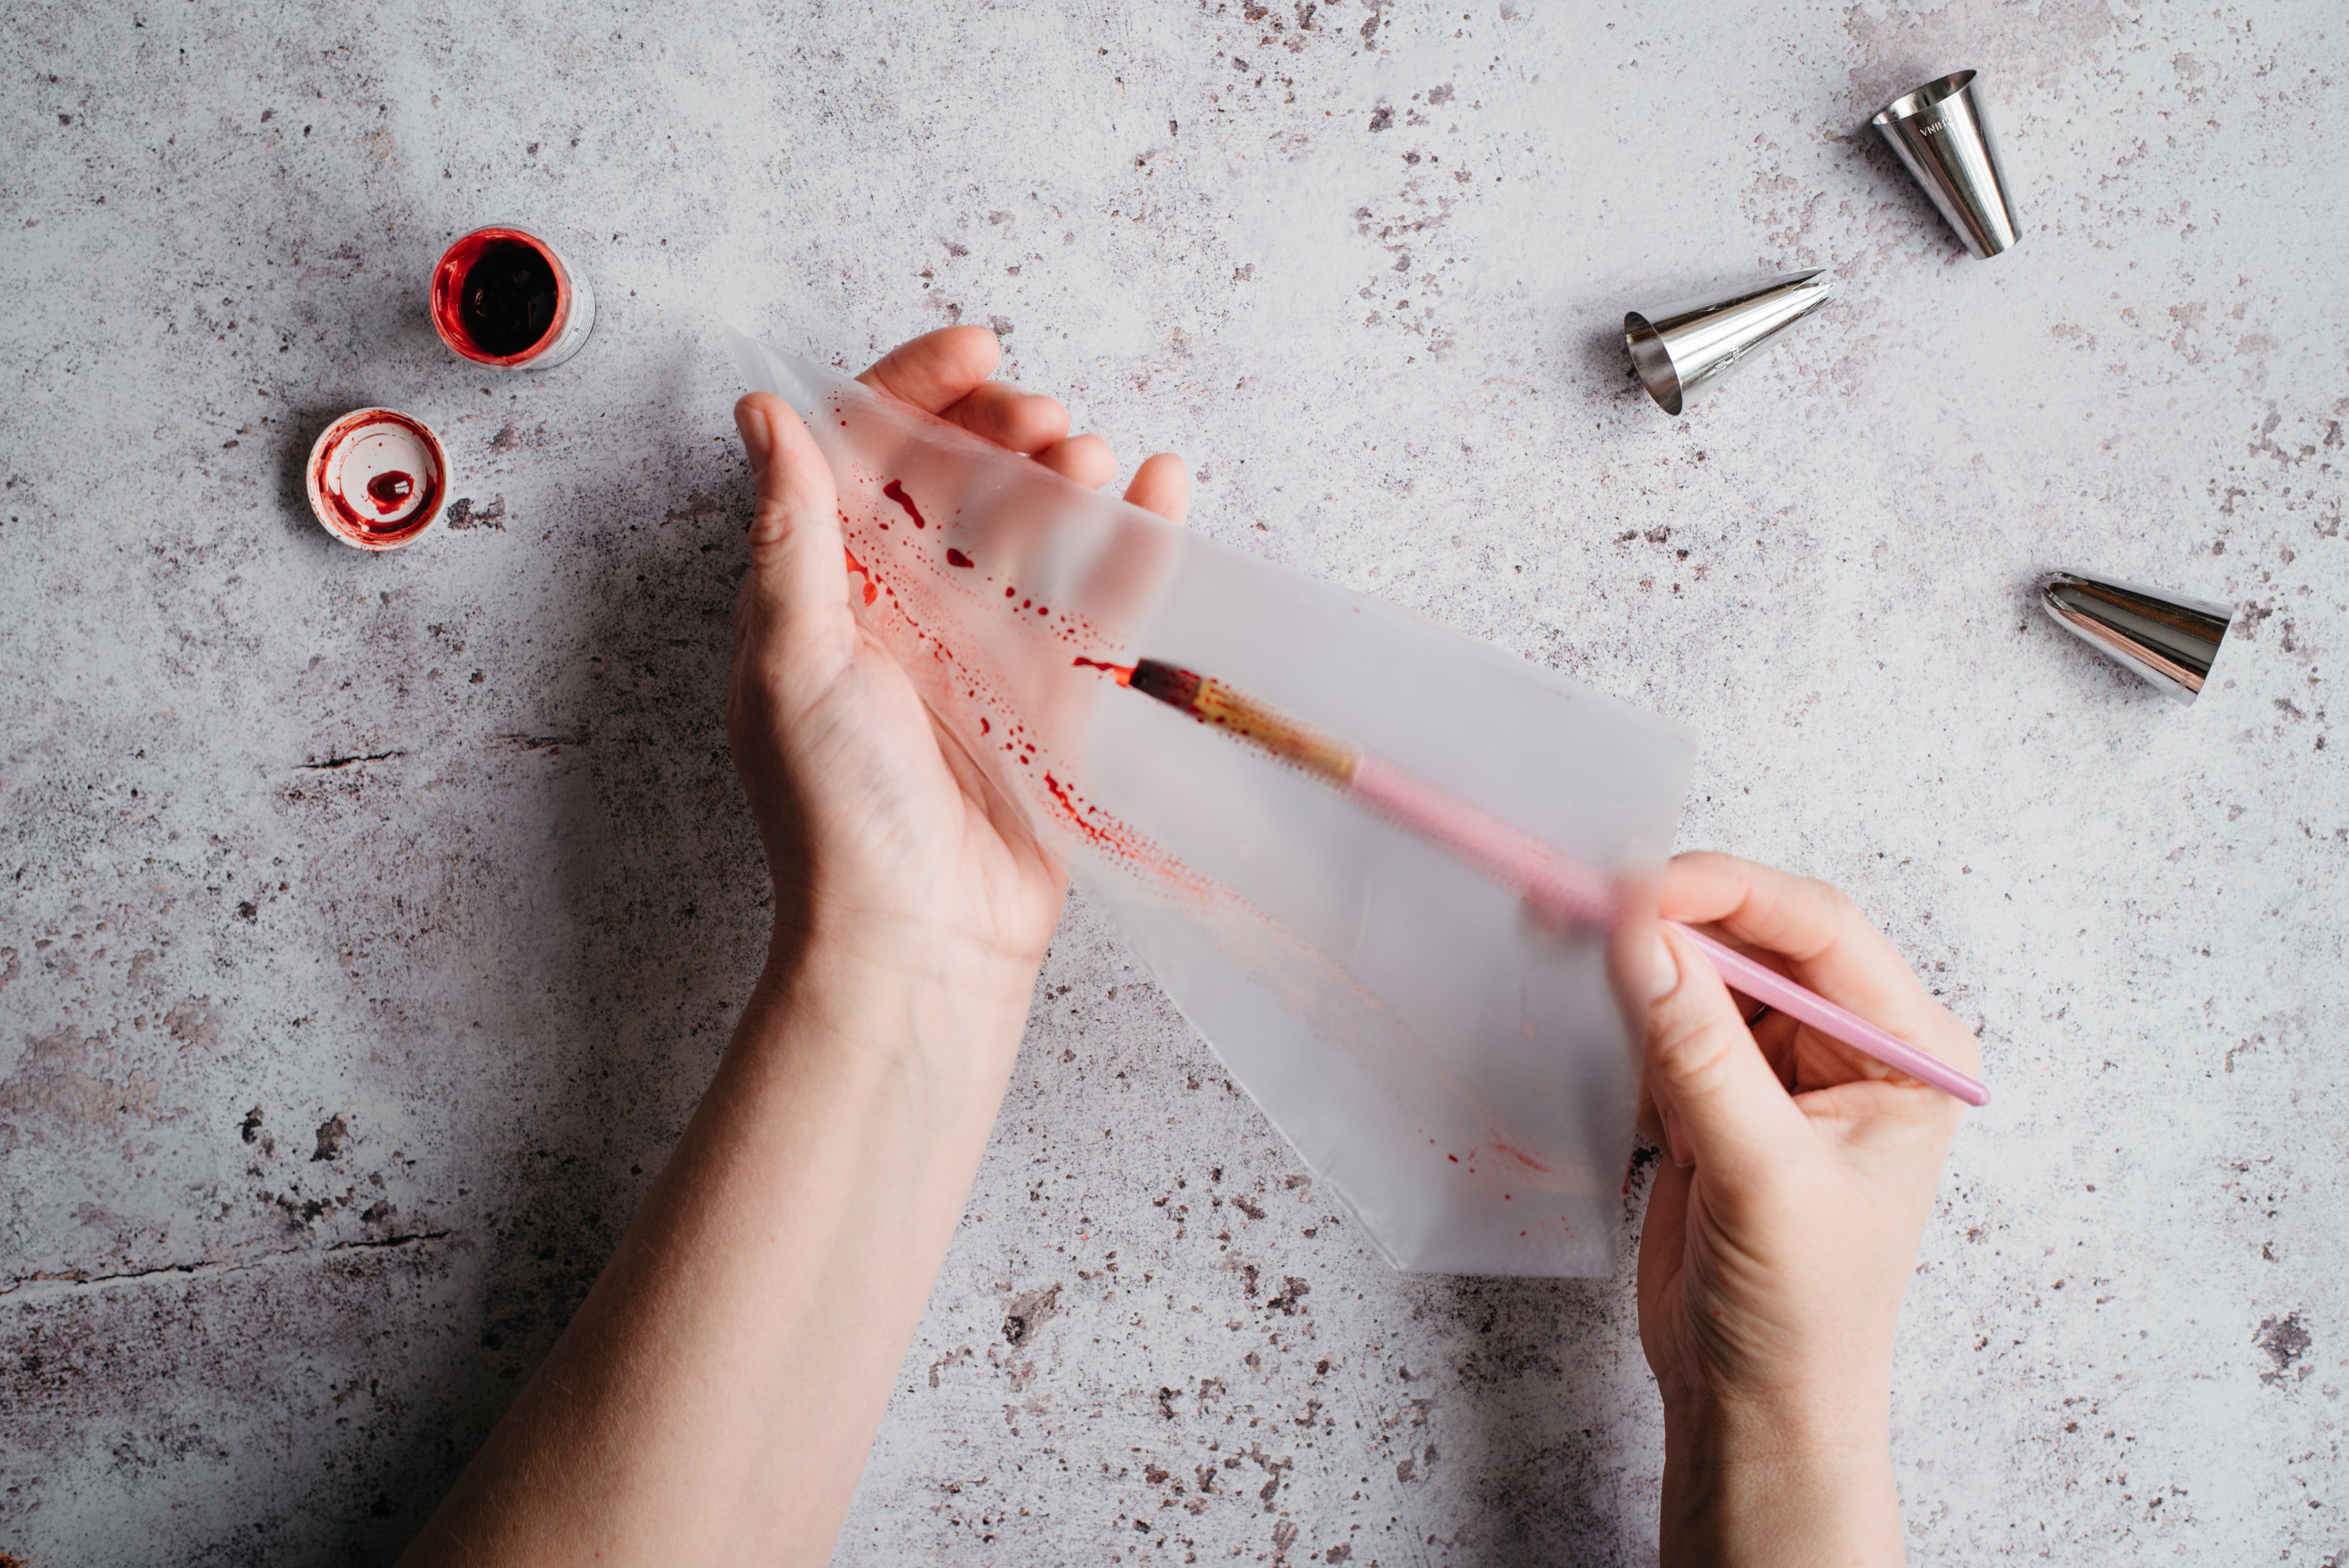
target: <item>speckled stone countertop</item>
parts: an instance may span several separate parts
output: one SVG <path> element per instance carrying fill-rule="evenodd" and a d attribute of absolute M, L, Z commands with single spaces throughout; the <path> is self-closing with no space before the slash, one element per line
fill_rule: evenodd
<path fill-rule="evenodd" d="M 1203 530 L 1406 605 L 1676 719 L 1703 746 L 1682 835 L 1844 884 L 1982 1036 L 1998 1099 L 1963 1130 L 1909 1294 L 1896 1386 L 1896 1454 L 1915 1560 L 2324 1563 L 2349 1549 L 2341 1386 L 2349 1379 L 2349 995 L 2342 934 L 2349 789 L 2327 713 L 2349 578 L 2342 528 L 2349 186 L 2333 130 L 2349 47 L 2338 5 L 1953 1 L 1939 11 L 1763 4 L 1661 22 L 1620 6 L 1320 5 L 763 6 L 165 5 L 11 8 L 0 181 L 0 1552 L 36 1564 L 381 1563 L 396 1553 L 566 1319 L 690 1111 L 763 951 L 762 875 L 719 724 L 746 486 L 716 320 L 845 363 L 945 321 L 992 323 L 1021 381 L 1060 392 L 1122 452 L 1185 451 Z M 1661 1438 L 1625 1264 L 1603 1282 L 1400 1279 L 1375 1259 L 1092 911 L 1074 904 L 1046 965 L 1015 1087 L 840 1545 L 843 1563 L 1649 1563 Z M 587 349 L 554 373 L 493 379 L 444 352 L 422 308 L 429 264 L 453 234 L 498 218 L 537 224 L 574 250 L 600 301 Z M 1838 297 L 1685 419 L 1665 418 L 1628 377 L 1621 313 L 1728 281 L 1828 267 Z M 336 545 L 305 514 L 301 461 L 326 418 L 373 402 L 431 420 L 456 467 L 447 524 L 382 560 Z M 1896 91 L 1979 67 L 2027 229 L 2013 254 L 1971 261 L 1864 123 Z M 2045 622 L 2027 588 L 2055 565 L 2115 573 L 2241 607 L 2212 688 L 2189 709 L 2134 684 Z"/>

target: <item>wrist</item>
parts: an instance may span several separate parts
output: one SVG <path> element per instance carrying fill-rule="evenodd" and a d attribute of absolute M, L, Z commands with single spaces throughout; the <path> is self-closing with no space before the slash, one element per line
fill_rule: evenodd
<path fill-rule="evenodd" d="M 1770 1398 L 1682 1400 L 1667 1408 L 1661 1541 L 1662 1563 L 1779 1564 L 1824 1563 L 1875 1565 L 1902 1562 L 1903 1553 L 1884 1401 L 1861 1396 L 1852 1404 Z"/>
<path fill-rule="evenodd" d="M 1040 963 L 999 952 L 936 928 L 836 924 L 803 934 L 777 929 L 757 989 L 752 1010 L 786 1022 L 796 1048 L 838 1051 L 886 1063 L 897 1069 L 955 1077 L 1006 1075 L 1024 1029 Z M 768 1039 L 779 1031 L 753 1028 L 745 1039 Z"/>

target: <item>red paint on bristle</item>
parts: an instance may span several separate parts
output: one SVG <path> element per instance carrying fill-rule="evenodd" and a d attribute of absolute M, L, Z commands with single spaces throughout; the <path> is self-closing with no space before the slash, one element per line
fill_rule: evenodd
<path fill-rule="evenodd" d="M 1123 665 L 1078 655 L 1072 662 L 1072 666 L 1096 669 L 1110 675 L 1120 686 L 1131 685 L 1136 671 L 1137 665 Z"/>
<path fill-rule="evenodd" d="M 1126 684 L 1156 700 L 1186 712 L 1194 712 L 1204 678 L 1192 672 L 1156 660 L 1141 659 L 1133 665 Z"/>

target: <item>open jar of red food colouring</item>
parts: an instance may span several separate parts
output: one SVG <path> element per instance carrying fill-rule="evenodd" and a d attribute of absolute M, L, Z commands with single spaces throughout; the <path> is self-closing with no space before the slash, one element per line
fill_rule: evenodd
<path fill-rule="evenodd" d="M 323 526 L 342 542 L 360 549 L 378 552 L 403 546 L 425 532 L 439 513 L 447 490 L 449 462 L 439 437 L 421 422 L 393 410 L 369 407 L 337 418 L 316 440 L 308 461 L 306 486 L 310 505 Z"/>
<path fill-rule="evenodd" d="M 552 367 L 573 356 L 590 335 L 595 302 L 590 285 L 549 242 L 512 225 L 492 225 L 461 236 L 446 251 L 433 270 L 430 312 L 439 335 L 454 352 L 471 362 L 503 369 Z"/>

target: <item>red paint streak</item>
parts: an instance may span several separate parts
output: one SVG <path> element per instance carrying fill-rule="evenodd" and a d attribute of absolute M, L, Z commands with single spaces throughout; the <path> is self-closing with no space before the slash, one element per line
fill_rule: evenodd
<path fill-rule="evenodd" d="M 1154 876 L 1175 887 L 1193 899 L 1211 898 L 1216 889 L 1156 843 L 1085 801 L 1048 769 L 1041 775 L 1047 789 L 1070 823 L 1095 848 L 1139 873 Z M 1031 756 L 1021 759 L 1032 767 L 1034 759 Z"/>
<path fill-rule="evenodd" d="M 387 470 L 373 477 L 366 486 L 367 492 L 379 512 L 388 514 L 397 510 L 414 491 L 414 480 L 412 476 L 398 470 Z"/>
<path fill-rule="evenodd" d="M 1521 1150 L 1499 1139 L 1495 1139 L 1492 1143 L 1495 1150 L 1516 1160 L 1532 1171 L 1544 1175 L 1555 1174 L 1552 1169 Z"/>
<path fill-rule="evenodd" d="M 843 549 L 848 573 L 864 577 L 863 601 L 868 607 L 877 600 L 879 590 L 870 571 L 856 556 L 853 551 L 843 545 Z"/>
<path fill-rule="evenodd" d="M 971 558 L 958 549 L 949 547 L 947 552 L 947 563 L 952 567 L 968 569 L 973 567 L 974 563 Z"/>
<path fill-rule="evenodd" d="M 1460 1162 L 1457 1155 L 1447 1155 L 1447 1159 L 1452 1162 L 1456 1164 Z"/>
<path fill-rule="evenodd" d="M 1069 791 L 1049 770 L 1043 777 L 1047 789 L 1061 805 L 1071 821 L 1091 839 L 1097 842 L 1101 842 L 1101 834 L 1085 820 L 1085 814 L 1078 806 Z"/>
<path fill-rule="evenodd" d="M 926 521 L 898 480 L 892 480 L 884 486 L 883 494 L 901 507 L 915 523 L 917 528 L 926 528 Z"/>
<path fill-rule="evenodd" d="M 1128 686 L 1133 676 L 1135 665 L 1125 665 L 1079 656 L 1073 660 L 1073 667 L 1083 667 L 1096 669 L 1111 675 L 1120 686 Z"/>
<path fill-rule="evenodd" d="M 982 715 L 979 720 L 979 726 L 982 736 L 991 733 L 991 727 L 988 718 Z"/>

